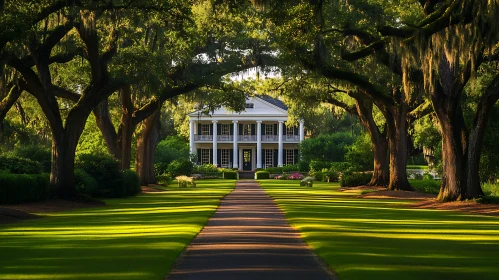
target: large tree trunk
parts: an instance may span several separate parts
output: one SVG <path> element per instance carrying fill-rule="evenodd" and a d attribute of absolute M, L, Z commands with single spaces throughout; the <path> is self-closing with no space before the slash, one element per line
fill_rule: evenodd
<path fill-rule="evenodd" d="M 468 141 L 468 149 L 466 171 L 467 175 L 466 188 L 464 198 L 469 199 L 477 198 L 483 196 L 483 192 L 481 188 L 481 182 L 479 172 L 480 159 L 484 137 L 490 111 L 498 100 L 499 96 L 499 75 L 496 76 L 489 86 L 487 87 L 486 91 L 482 96 L 477 107 L 477 111 L 474 120 L 470 133 Z"/>
<path fill-rule="evenodd" d="M 142 129 L 139 135 L 137 142 L 136 165 L 136 171 L 140 179 L 141 185 L 153 184 L 157 182 L 155 177 L 154 170 L 154 156 L 155 150 L 159 140 L 160 120 L 160 109 L 158 108 L 154 113 L 143 121 L 142 125 Z"/>
<path fill-rule="evenodd" d="M 388 189 L 393 190 L 400 190 L 413 191 L 413 189 L 408 182 L 407 173 L 407 153 L 408 126 L 407 117 L 409 112 L 409 108 L 404 102 L 400 102 L 400 104 L 394 106 L 386 111 L 385 115 L 388 127 L 389 148 L 390 168 L 390 177 Z"/>
<path fill-rule="evenodd" d="M 364 96 L 356 96 L 356 108 L 357 114 L 360 120 L 369 133 L 371 139 L 373 152 L 374 152 L 373 175 L 368 185 L 371 186 L 386 186 L 389 182 L 389 171 L 388 148 L 388 142 L 385 134 L 380 131 L 374 119 L 372 111 L 373 109 L 373 102 Z"/>
<path fill-rule="evenodd" d="M 70 112 L 66 121 L 66 126 L 62 133 L 53 136 L 52 147 L 52 161 L 50 179 L 51 184 L 55 185 L 56 189 L 56 193 L 59 198 L 72 199 L 77 198 L 77 192 L 75 184 L 74 169 L 75 154 L 79 139 L 83 131 L 87 119 L 90 113 L 83 105 L 77 109 Z"/>
<path fill-rule="evenodd" d="M 131 90 L 129 86 L 122 88 L 120 92 L 122 108 L 123 113 L 118 131 L 118 141 L 117 145 L 120 149 L 120 164 L 121 170 L 125 170 L 130 169 L 131 156 L 132 136 L 136 126 L 133 122 L 133 114 L 134 108 L 133 103 L 131 97 Z"/>
<path fill-rule="evenodd" d="M 96 123 L 104 138 L 108 152 L 116 159 L 119 160 L 121 152 L 118 144 L 117 135 L 109 113 L 108 101 L 107 99 L 102 101 L 99 105 L 94 108 L 93 112 L 96 119 Z"/>

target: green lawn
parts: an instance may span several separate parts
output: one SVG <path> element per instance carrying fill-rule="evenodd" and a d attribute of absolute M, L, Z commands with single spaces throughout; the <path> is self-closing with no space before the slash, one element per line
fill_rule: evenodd
<path fill-rule="evenodd" d="M 174 184 L 164 193 L 146 194 L 131 198 L 106 200 L 107 206 L 99 208 L 79 210 L 61 213 L 53 213 L 42 219 L 0 226 L 0 279 L 159 279 L 164 279 L 178 256 L 184 248 L 202 228 L 218 206 L 220 199 L 231 191 L 235 184 L 235 180 L 204 180 L 198 182 L 198 188 L 178 189 Z"/>
<path fill-rule="evenodd" d="M 338 274 L 342 280 L 359 279 L 499 279 L 499 218 L 445 211 L 412 209 L 400 207 L 401 201 L 374 199 L 357 199 L 348 194 L 338 192 L 339 187 L 337 183 L 315 183 L 313 188 L 299 187 L 299 181 L 259 180 L 262 185 L 284 211 L 292 226 L 298 229 L 305 240 Z"/>

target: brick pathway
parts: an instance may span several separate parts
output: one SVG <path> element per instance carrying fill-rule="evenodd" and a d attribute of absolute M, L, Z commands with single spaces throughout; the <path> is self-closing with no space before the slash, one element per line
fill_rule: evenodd
<path fill-rule="evenodd" d="M 262 280 L 266 279 L 273 280 L 284 279 L 288 280 L 301 279 L 335 279 L 333 274 L 324 266 L 301 239 L 298 232 L 290 227 L 280 210 L 273 201 L 255 181 L 249 180 L 238 182 L 234 191 L 222 200 L 220 206 L 208 223 L 181 256 L 171 273 L 166 279 L 170 280 L 193 279 L 201 279 Z"/>

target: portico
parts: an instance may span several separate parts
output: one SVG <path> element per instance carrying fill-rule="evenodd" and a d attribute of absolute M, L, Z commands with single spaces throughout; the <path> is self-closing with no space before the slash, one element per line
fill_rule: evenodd
<path fill-rule="evenodd" d="M 246 110 L 240 113 L 229 112 L 225 108 L 221 108 L 209 115 L 205 115 L 195 112 L 189 114 L 190 122 L 190 153 L 197 154 L 198 164 L 211 164 L 226 168 L 235 168 L 239 170 L 253 170 L 257 168 L 264 168 L 274 166 L 282 166 L 288 164 L 295 164 L 298 160 L 298 151 L 297 144 L 304 139 L 304 125 L 301 121 L 298 126 L 287 126 L 286 122 L 288 118 L 287 109 L 283 103 L 278 100 L 268 97 L 256 97 L 247 99 Z"/>

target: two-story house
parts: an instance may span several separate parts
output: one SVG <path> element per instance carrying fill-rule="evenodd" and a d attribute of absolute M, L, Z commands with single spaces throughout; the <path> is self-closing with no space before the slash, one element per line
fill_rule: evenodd
<path fill-rule="evenodd" d="M 245 106 L 245 111 L 237 113 L 230 111 L 223 107 L 216 110 L 209 115 L 196 111 L 188 115 L 190 120 L 190 153 L 197 154 L 198 164 L 211 164 L 226 168 L 236 168 L 241 171 L 249 171 L 261 168 L 274 167 L 297 163 L 299 157 L 297 144 L 304 139 L 304 125 L 301 121 L 298 126 L 286 126 L 285 122 L 289 119 L 286 105 L 279 100 L 268 96 L 257 96 L 247 99 Z"/>

